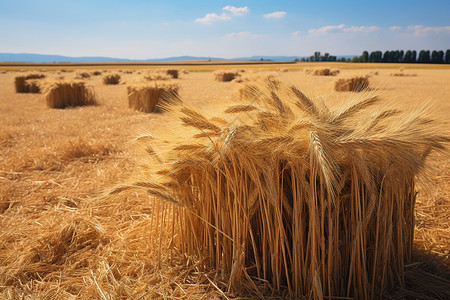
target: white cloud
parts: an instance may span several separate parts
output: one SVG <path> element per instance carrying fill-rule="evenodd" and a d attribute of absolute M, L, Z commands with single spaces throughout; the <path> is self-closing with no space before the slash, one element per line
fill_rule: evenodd
<path fill-rule="evenodd" d="M 408 26 L 408 28 L 409 31 L 413 31 L 413 34 L 418 36 L 431 34 L 435 34 L 450 33 L 450 26 L 438 27 L 432 27 L 428 26 L 426 27 L 422 25 L 412 25 Z"/>
<path fill-rule="evenodd" d="M 298 37 L 301 33 L 301 31 L 296 31 L 292 33 L 293 38 L 294 37 Z"/>
<path fill-rule="evenodd" d="M 339 25 L 332 25 L 326 26 L 316 29 L 311 29 L 307 32 L 310 34 L 324 34 L 336 32 L 353 33 L 367 33 L 374 32 L 380 29 L 376 26 L 346 26 L 345 24 L 341 24 Z"/>
<path fill-rule="evenodd" d="M 262 36 L 261 34 L 254 34 L 250 32 L 236 32 L 234 33 L 230 33 L 225 35 L 224 37 L 227 39 L 245 39 L 254 38 L 258 38 Z"/>
<path fill-rule="evenodd" d="M 352 26 L 348 28 L 343 28 L 343 32 L 361 32 L 368 33 L 377 31 L 380 28 L 376 26 L 358 26 L 360 27 L 354 26 Z"/>
<path fill-rule="evenodd" d="M 222 9 L 225 11 L 228 11 L 232 13 L 233 16 L 242 16 L 247 14 L 248 12 L 249 14 L 249 9 L 247 6 L 243 7 L 226 6 Z"/>
<path fill-rule="evenodd" d="M 230 20 L 233 16 L 243 16 L 247 14 L 250 10 L 247 6 L 243 7 L 226 6 L 222 8 L 223 12 L 219 15 L 215 13 L 209 13 L 205 15 L 206 16 L 202 18 L 198 18 L 194 21 L 197 23 L 201 23 L 209 25 L 213 23 L 213 22 Z"/>
<path fill-rule="evenodd" d="M 286 12 L 282 11 L 276 11 L 278 12 L 273 12 L 268 14 L 262 15 L 266 18 L 283 18 L 286 14 Z"/>
<path fill-rule="evenodd" d="M 392 31 L 397 31 L 403 29 L 399 26 L 391 26 L 389 29 Z"/>
<path fill-rule="evenodd" d="M 231 17 L 223 13 L 220 15 L 218 15 L 214 13 L 207 13 L 205 17 L 201 18 L 197 18 L 195 21 L 196 23 L 211 24 L 212 24 L 212 22 L 220 21 L 224 21 L 232 19 L 231 18 Z"/>
<path fill-rule="evenodd" d="M 344 28 L 345 24 L 340 24 L 342 25 L 338 25 L 334 26 L 335 25 L 326 26 L 316 29 L 311 29 L 307 32 L 311 34 L 316 34 L 316 33 L 320 34 L 324 34 L 330 32 L 334 32 L 342 30 Z"/>

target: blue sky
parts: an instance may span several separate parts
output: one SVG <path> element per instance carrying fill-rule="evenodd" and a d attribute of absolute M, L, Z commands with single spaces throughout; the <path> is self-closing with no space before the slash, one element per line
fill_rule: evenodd
<path fill-rule="evenodd" d="M 445 50 L 450 48 L 450 0 L 444 0 L 399 0 L 355 1 L 345 0 L 299 1 L 289 0 L 267 1 L 224 1 L 212 0 L 192 1 L 170 0 L 147 1 L 141 0 L 26 0 L 19 1 L 0 0 L 0 52 L 54 54 L 73 56 L 102 56 L 137 59 L 156 58 L 185 55 L 229 58 L 256 55 L 278 55 L 309 56 L 315 51 L 328 52 L 333 55 L 346 55 L 359 54 L 364 50 Z"/>

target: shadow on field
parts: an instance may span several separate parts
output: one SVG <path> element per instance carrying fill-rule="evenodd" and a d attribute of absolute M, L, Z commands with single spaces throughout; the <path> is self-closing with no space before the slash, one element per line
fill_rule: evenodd
<path fill-rule="evenodd" d="M 399 289 L 386 291 L 386 292 L 383 298 L 388 299 L 422 299 L 426 300 L 445 299 L 450 299 L 450 263 L 447 257 L 442 257 L 432 253 L 429 251 L 414 249 L 413 252 L 412 263 L 405 265 L 405 283 L 404 287 Z"/>

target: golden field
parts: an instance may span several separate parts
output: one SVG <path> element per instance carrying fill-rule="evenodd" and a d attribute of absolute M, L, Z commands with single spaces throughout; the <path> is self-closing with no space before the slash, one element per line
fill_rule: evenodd
<path fill-rule="evenodd" d="M 172 242 L 171 231 L 160 230 L 161 220 L 170 219 L 171 215 L 165 212 L 166 207 L 154 204 L 155 198 L 139 189 L 128 189 L 118 193 L 110 194 L 117 187 L 138 180 L 149 166 L 142 167 L 142 144 L 137 138 L 150 134 L 173 144 L 184 136 L 182 128 L 174 125 L 174 116 L 171 112 L 149 113 L 136 112 L 128 107 L 127 84 L 145 76 L 146 72 L 164 66 L 84 66 L 70 65 L 66 66 L 0 66 L 0 229 L 0 299 L 149 299 L 160 298 L 205 299 L 234 297 L 233 293 L 223 294 L 226 289 L 220 279 L 202 271 L 201 262 L 193 262 L 193 257 L 181 256 Z M 321 98 L 329 107 L 336 107 L 362 95 L 357 93 L 333 91 L 335 79 L 354 75 L 369 75 L 371 91 L 386 100 L 390 107 L 413 111 L 424 105 L 430 106 L 434 116 L 441 124 L 442 134 L 450 136 L 450 66 L 382 64 L 325 64 L 341 72 L 336 76 L 313 76 L 303 71 L 318 64 L 306 64 L 280 65 L 169 65 L 184 70 L 176 80 L 180 99 L 186 104 L 213 115 L 232 104 L 243 104 L 238 91 L 247 82 L 269 75 L 298 86 L 308 95 Z M 432 299 L 442 299 L 449 296 L 450 284 L 450 160 L 448 154 L 432 153 L 428 160 L 430 171 L 426 182 L 419 182 L 415 213 L 414 259 L 405 267 L 405 288 L 386 292 L 385 296 L 415 298 L 427 295 Z M 93 87 L 98 105 L 61 109 L 47 109 L 44 95 L 15 93 L 14 78 L 29 71 L 45 74 L 48 79 L 74 79 L 78 72 L 90 72 L 98 70 L 103 74 L 83 79 L 86 85 Z M 242 81 L 222 82 L 214 80 L 213 70 L 240 69 Z M 103 77 L 109 74 L 120 74 L 121 82 L 117 85 L 103 85 Z M 400 70 L 405 74 L 415 76 L 390 76 Z M 273 296 L 270 290 L 263 297 Z"/>

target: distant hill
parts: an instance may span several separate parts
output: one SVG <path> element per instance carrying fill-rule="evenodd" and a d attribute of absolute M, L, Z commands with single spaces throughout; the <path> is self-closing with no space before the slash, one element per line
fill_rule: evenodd
<path fill-rule="evenodd" d="M 300 60 L 307 57 L 299 56 L 261 56 L 241 57 L 226 59 L 225 58 L 209 57 L 181 56 L 164 58 L 154 59 L 136 60 L 119 58 L 103 57 L 73 57 L 57 55 L 31 54 L 27 53 L 0 53 L 0 62 L 45 63 L 79 63 L 126 62 L 153 62 L 176 61 L 209 60 L 216 60 L 247 61 L 258 61 L 262 60 L 267 61 L 293 61 L 296 59 Z M 339 57 L 352 58 L 354 55 L 348 55 L 346 56 L 337 56 Z"/>

